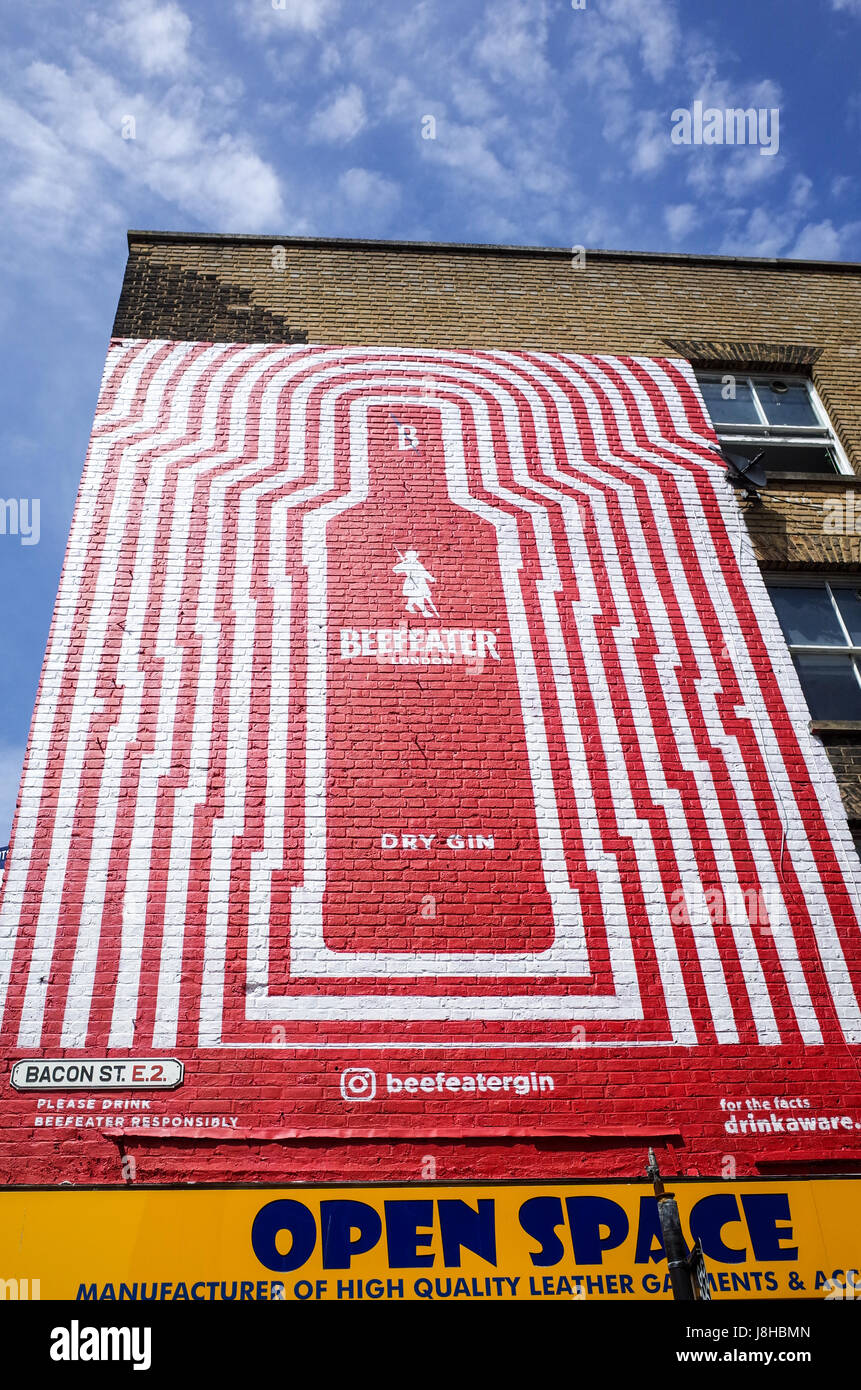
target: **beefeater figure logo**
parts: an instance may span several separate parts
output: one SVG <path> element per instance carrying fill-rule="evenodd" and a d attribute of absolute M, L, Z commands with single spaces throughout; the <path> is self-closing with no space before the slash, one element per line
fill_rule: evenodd
<path fill-rule="evenodd" d="M 418 613 L 424 617 L 439 616 L 439 612 L 432 600 L 429 585 L 435 583 L 435 579 L 421 563 L 418 552 L 411 549 L 402 554 L 398 551 L 398 562 L 393 568 L 393 573 L 404 576 L 403 593 L 408 613 Z"/>

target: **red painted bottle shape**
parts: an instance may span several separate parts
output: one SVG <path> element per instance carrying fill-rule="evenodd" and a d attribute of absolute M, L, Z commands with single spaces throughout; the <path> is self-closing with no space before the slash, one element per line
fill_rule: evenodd
<path fill-rule="evenodd" d="M 458 497 L 438 409 L 417 404 L 408 408 L 369 407 L 366 433 L 357 447 L 368 450 L 365 499 L 340 511 L 326 523 L 327 690 L 325 719 L 326 883 L 323 899 L 323 931 L 328 950 L 378 959 L 382 978 L 396 959 L 401 975 L 408 958 L 435 956 L 546 952 L 554 940 L 554 910 L 547 880 L 547 836 L 540 823 L 542 794 L 533 739 L 530 747 L 512 629 L 511 601 L 505 587 L 498 526 Z"/>

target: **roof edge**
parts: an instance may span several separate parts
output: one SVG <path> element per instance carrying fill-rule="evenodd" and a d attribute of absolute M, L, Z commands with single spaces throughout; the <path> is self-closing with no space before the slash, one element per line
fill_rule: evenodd
<path fill-rule="evenodd" d="M 386 251 L 398 250 L 460 254 L 549 257 L 572 257 L 572 247 L 418 241 L 314 236 L 281 236 L 258 234 L 226 234 L 128 229 L 127 243 L 157 242 L 281 245 L 285 246 L 347 248 Z M 849 262 L 767 257 L 731 256 L 702 253 L 661 252 L 585 248 L 586 259 L 767 267 L 802 271 L 861 272 L 861 262 Z"/>

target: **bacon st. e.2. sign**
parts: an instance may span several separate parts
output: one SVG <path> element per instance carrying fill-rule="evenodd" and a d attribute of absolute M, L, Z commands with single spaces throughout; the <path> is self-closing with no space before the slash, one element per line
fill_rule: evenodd
<path fill-rule="evenodd" d="M 384 1299 L 429 1301 L 663 1299 L 673 1296 L 652 1184 L 511 1184 L 159 1189 L 0 1192 L 0 1271 L 23 1277 L 40 1271 L 42 1298 L 106 1302 L 328 1300 L 362 1302 Z M 857 1252 L 859 1182 L 855 1180 L 692 1182 L 674 1182 L 685 1242 L 703 1249 L 704 1277 L 712 1297 L 861 1299 L 861 1273 Z"/>
<path fill-rule="evenodd" d="M 731 1115 L 756 1118 L 731 1136 L 734 1162 L 784 1154 L 838 1158 L 857 1146 L 861 874 L 828 758 L 817 740 L 689 364 L 673 360 L 544 353 L 115 341 L 110 349 L 38 696 L 0 906 L 0 1037 L 6 1058 L 122 1059 L 168 1052 L 187 1065 L 181 1097 L 153 1099 L 162 1116 L 226 1111 L 238 1137 L 290 1133 L 524 1131 L 651 1139 L 672 1134 L 696 1164 L 722 1162 Z M 826 1123 L 780 1133 L 760 1116 L 791 1097 Z M 4 1086 L 2 1124 L 37 1138 L 27 1098 Z M 441 1075 L 472 1080 L 410 1090 L 407 1077 Z M 0 1176 L 20 1181 L 29 1164 L 19 1146 Z M 92 1150 L 96 1172 L 108 1146 L 64 1131 Z"/>
<path fill-rule="evenodd" d="M 43 1091 L 64 1090 L 90 1091 L 112 1089 L 173 1089 L 182 1084 L 184 1065 L 173 1058 L 137 1058 L 126 1060 L 88 1057 L 82 1060 L 41 1058 L 15 1062 L 10 1075 L 11 1085 L 18 1091 L 33 1090 Z"/>

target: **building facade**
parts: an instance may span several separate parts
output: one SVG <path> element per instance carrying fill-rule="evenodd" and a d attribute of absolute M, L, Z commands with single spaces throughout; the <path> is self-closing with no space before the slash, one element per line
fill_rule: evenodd
<path fill-rule="evenodd" d="M 790 1211 L 762 1180 L 793 1184 L 800 1204 L 861 1172 L 861 868 L 854 842 L 861 830 L 861 266 L 528 248 L 129 233 L 129 256 L 39 691 L 0 905 L 5 1082 L 0 1109 L 0 1180 L 9 1185 L 635 1182 L 653 1148 L 664 1173 L 691 1180 L 704 1206 L 690 1228 L 716 1260 L 734 1261 L 723 1225 L 743 1220 L 760 1267 L 788 1260 Z"/>

